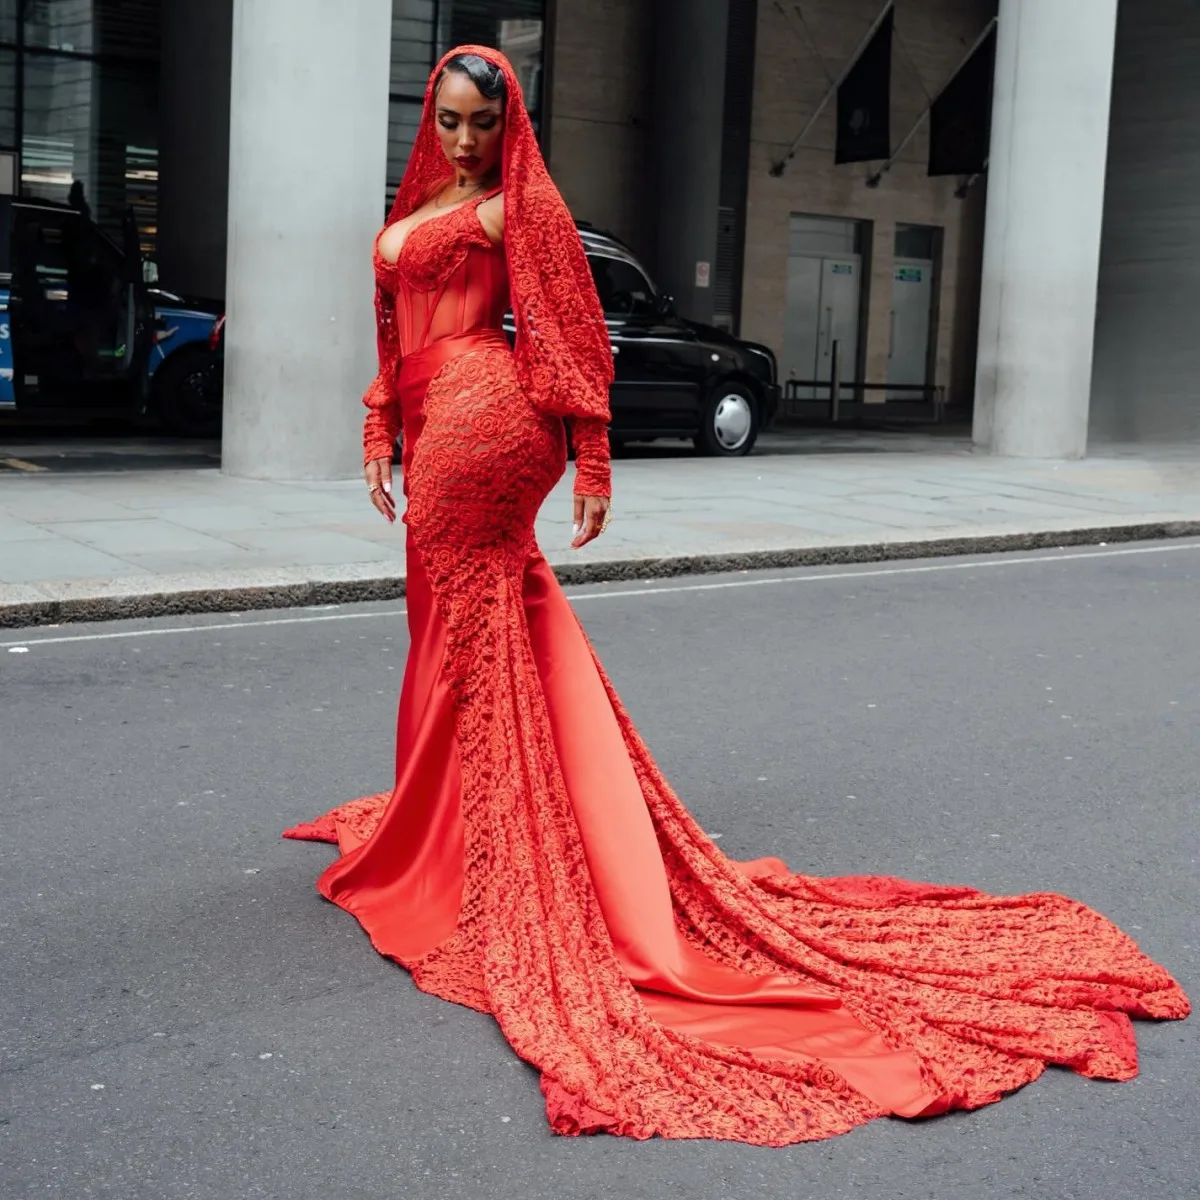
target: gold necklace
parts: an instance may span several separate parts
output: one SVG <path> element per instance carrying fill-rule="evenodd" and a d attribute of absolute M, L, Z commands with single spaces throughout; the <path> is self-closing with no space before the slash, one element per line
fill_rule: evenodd
<path fill-rule="evenodd" d="M 490 185 L 488 180 L 482 180 L 468 190 L 465 195 L 454 197 L 455 203 L 464 202 L 470 196 Z M 434 198 L 434 207 L 438 209 L 443 209 L 450 205 L 441 203 L 441 193 Z"/>

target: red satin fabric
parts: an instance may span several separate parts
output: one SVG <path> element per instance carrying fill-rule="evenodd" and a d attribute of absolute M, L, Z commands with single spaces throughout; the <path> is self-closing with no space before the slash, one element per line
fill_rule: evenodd
<path fill-rule="evenodd" d="M 885 1111 L 906 1116 L 929 1115 L 947 1105 L 923 1080 L 917 1058 L 908 1050 L 892 1050 L 847 1011 L 833 989 L 815 983 L 748 975 L 719 965 L 682 940 L 676 927 L 666 873 L 649 814 L 612 708 L 574 614 L 544 559 L 531 562 L 521 598 L 559 756 L 584 846 L 592 882 L 620 961 L 655 1021 L 708 1042 L 742 1047 L 769 1058 L 821 1059 Z M 410 644 L 397 729 L 397 784 L 377 828 L 365 844 L 353 812 L 335 825 L 342 854 L 319 879 L 319 892 L 359 918 L 378 951 L 403 963 L 423 957 L 454 933 L 462 893 L 463 840 L 452 700 L 441 671 L 446 639 L 421 561 L 409 545 L 407 595 Z"/>

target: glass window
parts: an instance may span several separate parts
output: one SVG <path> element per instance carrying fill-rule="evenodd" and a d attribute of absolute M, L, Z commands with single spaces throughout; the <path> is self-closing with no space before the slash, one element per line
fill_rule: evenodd
<path fill-rule="evenodd" d="M 605 315 L 617 316 L 648 315 L 654 311 L 654 292 L 648 280 L 635 266 L 623 260 L 597 255 L 588 255 L 589 263 Z"/>
<path fill-rule="evenodd" d="M 113 365 L 126 359 L 129 349 L 126 343 L 126 287 L 123 255 L 95 229 L 69 212 L 27 210 L 22 211 L 18 276 L 29 310 L 32 328 L 45 339 L 44 349 L 51 352 L 46 372 L 109 376 Z"/>
<path fill-rule="evenodd" d="M 138 66 L 50 55 L 29 55 L 25 61 L 22 181 L 26 194 L 71 204 L 115 237 L 119 234 L 127 209 L 133 206 L 148 249 L 152 247 L 156 224 L 157 162 L 157 75 Z"/>
<path fill-rule="evenodd" d="M 9 49 L 0 49 L 0 147 L 15 149 L 17 133 L 17 52 Z"/>
<path fill-rule="evenodd" d="M 24 91 L 24 133 L 22 151 L 22 182 L 24 190 L 35 197 L 60 201 L 66 200 L 74 180 L 79 179 L 90 191 L 92 159 L 91 114 L 96 66 L 89 60 L 48 56 L 28 56 L 25 66 Z"/>
<path fill-rule="evenodd" d="M 861 254 L 867 238 L 865 234 L 865 222 L 841 218 L 806 214 L 792 213 L 789 222 L 789 254 L 793 256 Z"/>
<path fill-rule="evenodd" d="M 95 29 L 92 0 L 27 0 L 25 21 L 25 38 L 28 45 L 60 51 L 87 54 L 94 53 L 93 38 Z"/>
<path fill-rule="evenodd" d="M 436 0 L 393 0 L 391 83 L 391 92 L 419 100 L 423 95 L 434 60 L 434 45 L 436 33 Z"/>
<path fill-rule="evenodd" d="M 518 77 L 535 129 L 540 126 L 542 111 L 541 82 L 544 54 L 545 0 L 450 0 L 439 5 L 438 54 L 460 44 L 477 44 L 495 46 L 509 58 Z"/>
<path fill-rule="evenodd" d="M 9 43 L 16 43 L 18 39 L 18 9 L 20 0 L 0 0 L 0 42 Z"/>
<path fill-rule="evenodd" d="M 423 106 L 420 101 L 393 100 L 390 104 L 390 112 L 387 163 L 387 193 L 384 213 L 389 210 L 406 168 L 421 117 Z"/>
<path fill-rule="evenodd" d="M 510 50 L 517 48 L 518 43 L 510 40 L 516 32 L 511 27 L 517 25 L 538 26 L 537 37 L 540 55 L 541 26 L 545 16 L 545 0 L 444 0 L 439 6 L 439 51 L 443 52 L 455 45 L 467 43 L 495 46 L 511 57 Z"/>
<path fill-rule="evenodd" d="M 541 85 L 543 66 L 543 22 L 539 19 L 506 19 L 499 23 L 497 46 L 509 59 L 519 80 L 527 108 L 537 123 L 541 111 Z"/>
<path fill-rule="evenodd" d="M 77 222 L 67 214 L 39 213 L 30 217 L 24 227 L 24 238 L 28 257 L 22 257 L 32 271 L 37 284 L 41 287 L 47 299 L 65 299 L 68 278 L 72 271 L 72 247 L 77 239 L 71 236 Z"/>
<path fill-rule="evenodd" d="M 517 74 L 535 130 L 540 128 L 543 103 L 542 86 L 546 0 L 392 0 L 391 95 L 388 153 L 388 201 L 389 205 L 403 174 L 419 122 L 424 93 L 430 71 L 439 57 L 453 46 L 468 43 L 496 46 L 510 59 Z"/>
<path fill-rule="evenodd" d="M 933 227 L 910 224 L 897 224 L 894 242 L 895 257 L 932 260 L 936 257 L 937 229 Z"/>
<path fill-rule="evenodd" d="M 59 52 L 158 61 L 161 0 L 25 0 L 25 39 L 27 45 Z"/>

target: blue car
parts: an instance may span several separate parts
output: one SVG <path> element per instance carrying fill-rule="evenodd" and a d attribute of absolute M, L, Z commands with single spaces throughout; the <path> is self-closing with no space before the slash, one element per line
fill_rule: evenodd
<path fill-rule="evenodd" d="M 68 206 L 22 198 L 0 197 L 0 409 L 35 416 L 52 413 L 137 415 L 152 410 L 170 432 L 197 437 L 215 436 L 220 429 L 222 304 L 183 297 L 146 283 L 136 228 L 129 217 L 120 247 L 83 214 Z"/>

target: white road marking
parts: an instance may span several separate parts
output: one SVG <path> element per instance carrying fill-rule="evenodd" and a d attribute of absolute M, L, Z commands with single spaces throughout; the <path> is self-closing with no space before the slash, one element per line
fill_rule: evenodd
<path fill-rule="evenodd" d="M 1200 541 L 1159 545 L 1019 557 L 1002 555 L 982 561 L 945 561 L 917 566 L 895 566 L 800 575 L 773 576 L 684 584 L 666 581 L 658 585 L 640 588 L 568 594 L 572 603 L 595 600 L 612 600 L 687 592 L 703 592 L 743 588 L 817 583 L 821 582 L 1048 564 L 1200 550 Z M 232 621 L 217 623 L 47 637 L 0 642 L 0 649 L 19 651 L 27 647 L 177 634 L 205 633 L 234 629 L 309 624 L 337 621 L 391 618 L 406 615 L 403 608 L 346 613 L 315 613 L 305 616 Z"/>
<path fill-rule="evenodd" d="M 399 616 L 405 615 L 405 609 L 362 612 L 328 614 L 257 620 L 233 621 L 203 625 L 168 627 L 27 639 L 23 641 L 0 642 L 0 649 L 19 650 L 36 645 L 44 645 L 206 632 L 244 628 L 254 628 Z"/>

